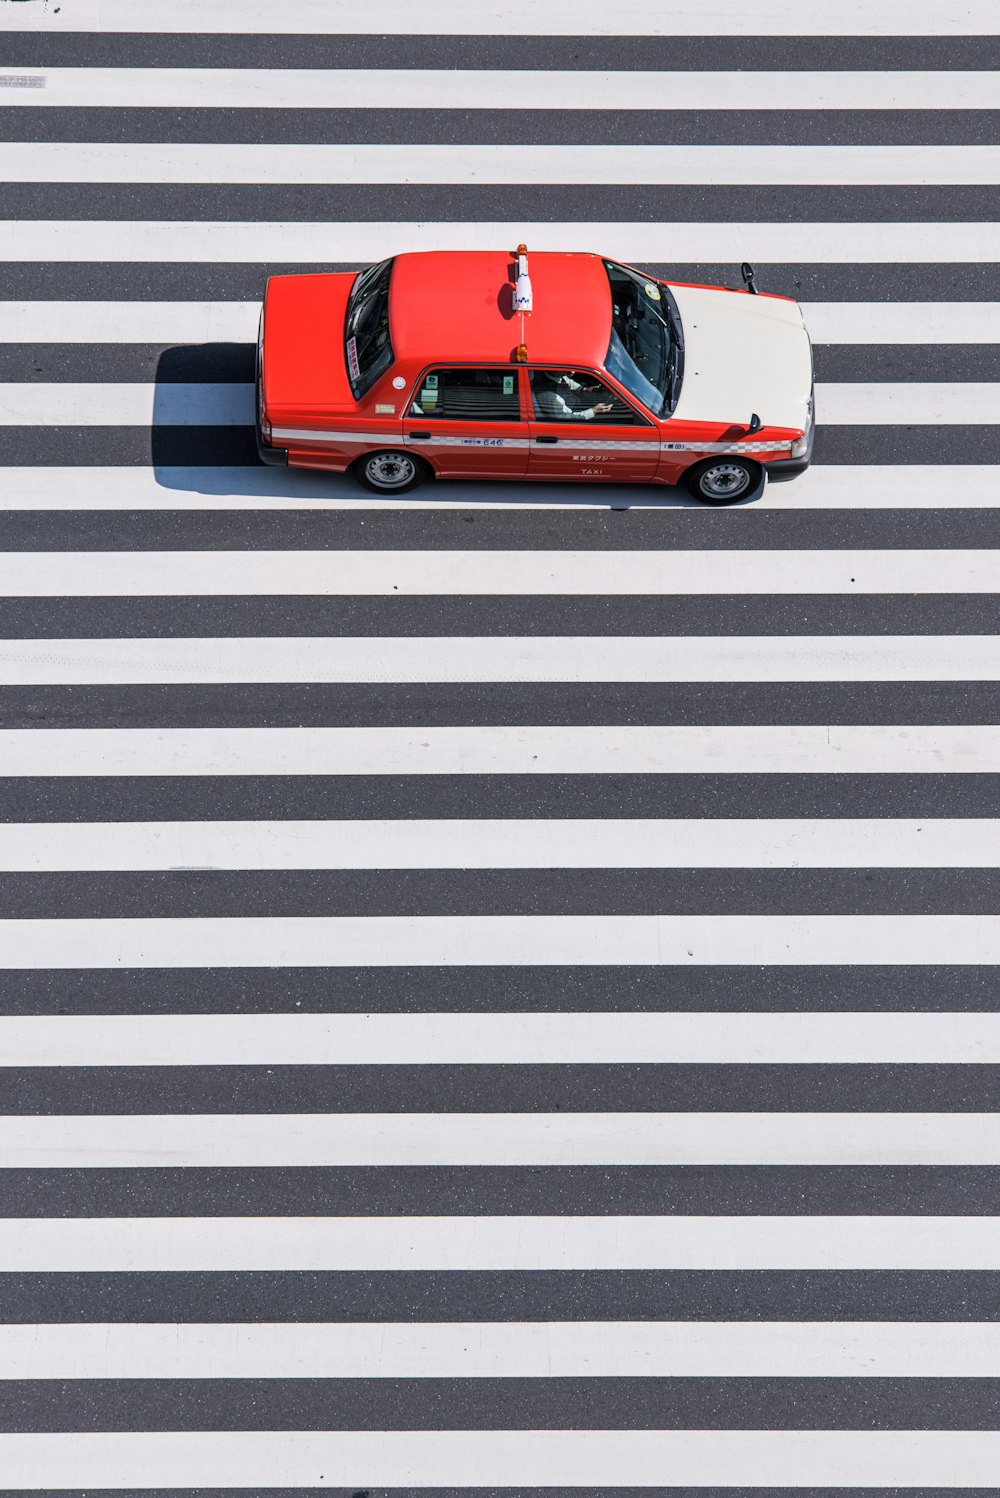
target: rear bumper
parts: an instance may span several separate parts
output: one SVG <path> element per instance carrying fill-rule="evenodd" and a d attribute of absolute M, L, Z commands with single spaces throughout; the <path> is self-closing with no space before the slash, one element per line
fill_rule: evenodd
<path fill-rule="evenodd" d="M 288 450 L 265 445 L 260 423 L 261 402 L 260 393 L 261 372 L 260 367 L 260 347 L 258 343 L 255 371 L 254 404 L 254 418 L 257 453 L 260 461 L 270 466 L 288 466 Z"/>

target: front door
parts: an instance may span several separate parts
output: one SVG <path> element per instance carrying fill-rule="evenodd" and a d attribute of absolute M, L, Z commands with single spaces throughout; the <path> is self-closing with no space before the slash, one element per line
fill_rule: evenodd
<path fill-rule="evenodd" d="M 528 478 L 558 480 L 582 480 L 630 483 L 652 481 L 658 464 L 660 444 L 657 426 L 594 372 L 554 369 L 529 369 L 532 413 Z"/>
<path fill-rule="evenodd" d="M 524 478 L 527 469 L 529 432 L 528 423 L 522 420 L 517 369 L 510 367 L 437 367 L 425 371 L 416 387 L 403 424 L 404 444 L 427 458 L 441 476 L 512 479 Z"/>

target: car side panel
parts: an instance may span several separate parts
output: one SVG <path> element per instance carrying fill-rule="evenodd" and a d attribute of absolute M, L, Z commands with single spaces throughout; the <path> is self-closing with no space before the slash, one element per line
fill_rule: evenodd
<path fill-rule="evenodd" d="M 533 421 L 531 425 L 531 439 L 528 475 L 530 479 L 565 481 L 589 481 L 635 483 L 653 481 L 657 471 L 660 445 L 657 429 L 614 425 L 583 421 Z"/>
<path fill-rule="evenodd" d="M 344 471 L 360 454 L 398 445 L 400 441 L 401 423 L 399 419 L 375 421 L 347 413 L 339 416 L 318 418 L 311 425 L 272 429 L 274 443 L 288 449 L 288 466 Z"/>
<path fill-rule="evenodd" d="M 527 470 L 529 436 L 518 369 L 496 365 L 473 366 L 441 360 L 422 368 L 407 395 L 403 421 L 403 441 L 408 450 L 421 455 L 441 478 L 524 479 Z M 511 407 L 504 419 L 491 419 L 490 413 L 472 412 L 465 414 L 437 412 L 427 406 L 428 399 L 438 402 L 437 378 L 475 379 L 479 374 L 502 384 L 513 376 L 513 391 L 504 392 L 502 399 Z M 440 388 L 445 400 L 449 400 L 446 384 Z M 429 389 L 432 375 L 435 379 L 435 391 Z"/>
<path fill-rule="evenodd" d="M 397 366 L 385 373 L 361 401 L 333 410 L 323 410 L 310 417 L 303 414 L 294 427 L 275 429 L 285 432 L 279 441 L 289 448 L 289 466 L 344 471 L 359 457 L 371 452 L 399 447 L 402 442 L 404 392 L 394 385 L 395 378 L 413 378 L 408 371 Z"/>
<path fill-rule="evenodd" d="M 403 426 L 403 444 L 409 450 L 422 456 L 441 478 L 524 479 L 528 464 L 528 423 L 444 420 L 415 415 L 405 419 Z"/>
<path fill-rule="evenodd" d="M 719 456 L 745 457 L 762 465 L 788 458 L 794 437 L 777 428 L 764 428 L 751 436 L 743 426 L 669 420 L 661 425 L 662 442 L 656 482 L 672 485 L 679 484 L 687 470 L 712 457 Z"/>
<path fill-rule="evenodd" d="M 642 483 L 655 479 L 659 459 L 660 431 L 650 416 L 644 418 L 615 381 L 605 371 L 579 371 L 581 380 L 588 375 L 612 388 L 622 401 L 636 412 L 637 421 L 621 423 L 598 420 L 546 419 L 538 414 L 533 404 L 529 386 L 525 386 L 526 409 L 531 413 L 528 479 L 564 481 Z"/>

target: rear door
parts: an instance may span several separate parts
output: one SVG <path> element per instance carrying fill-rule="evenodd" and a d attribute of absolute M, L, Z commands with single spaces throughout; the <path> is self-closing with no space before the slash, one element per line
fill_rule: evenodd
<path fill-rule="evenodd" d="M 529 425 L 522 417 L 517 368 L 508 367 L 439 366 L 426 370 L 418 382 L 403 424 L 404 444 L 425 456 L 441 476 L 516 479 L 525 477 L 528 459 Z"/>
<path fill-rule="evenodd" d="M 596 373 L 554 368 L 528 370 L 532 413 L 528 470 L 529 479 L 571 480 L 575 479 L 623 483 L 652 481 L 659 461 L 660 440 L 657 426 Z"/>

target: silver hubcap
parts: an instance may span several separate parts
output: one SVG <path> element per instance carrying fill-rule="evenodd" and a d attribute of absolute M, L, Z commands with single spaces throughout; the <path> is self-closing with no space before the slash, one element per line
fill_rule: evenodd
<path fill-rule="evenodd" d="M 702 474 L 699 485 L 703 493 L 713 498 L 733 499 L 748 488 L 750 481 L 749 473 L 741 465 L 732 463 L 721 463 L 711 467 Z"/>
<path fill-rule="evenodd" d="M 416 471 L 412 458 L 404 452 L 384 452 L 373 455 L 366 464 L 365 472 L 370 481 L 381 488 L 396 489 L 409 484 L 413 479 Z"/>

